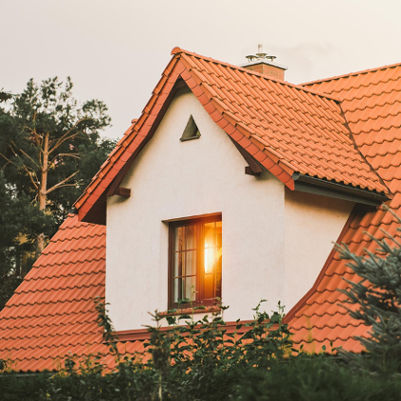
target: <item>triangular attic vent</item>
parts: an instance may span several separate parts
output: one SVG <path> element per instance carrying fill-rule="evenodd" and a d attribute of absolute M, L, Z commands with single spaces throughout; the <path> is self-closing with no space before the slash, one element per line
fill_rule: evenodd
<path fill-rule="evenodd" d="M 196 124 L 192 116 L 193 115 L 191 115 L 180 139 L 181 141 L 185 141 L 194 139 L 198 139 L 200 137 L 200 133 Z"/>

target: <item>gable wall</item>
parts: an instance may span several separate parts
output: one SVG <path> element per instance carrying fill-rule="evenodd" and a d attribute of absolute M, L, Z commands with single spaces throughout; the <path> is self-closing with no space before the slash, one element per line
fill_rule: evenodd
<path fill-rule="evenodd" d="M 116 330 L 138 329 L 151 322 L 148 312 L 167 310 L 168 288 L 168 225 L 164 220 L 221 212 L 223 225 L 222 290 L 223 304 L 231 306 L 224 314 L 226 321 L 252 318 L 252 308 L 262 299 L 268 299 L 266 310 L 270 312 L 280 299 L 287 312 L 312 286 L 349 215 L 352 205 L 348 202 L 285 190 L 283 184 L 267 172 L 258 178 L 243 174 L 246 163 L 227 135 L 216 125 L 192 94 L 185 92 L 174 99 L 151 140 L 134 162 L 122 185 L 131 188 L 131 197 L 123 200 L 115 196 L 108 199 L 107 214 L 106 301 L 110 303 L 110 313 Z M 190 115 L 192 114 L 201 134 L 200 139 L 183 142 L 179 140 Z"/>
<path fill-rule="evenodd" d="M 143 324 L 151 323 L 147 312 L 167 309 L 168 238 L 168 227 L 163 220 L 209 213 L 221 212 L 223 225 L 222 292 L 223 303 L 231 307 L 225 314 L 227 321 L 238 318 L 247 319 L 251 318 L 251 310 L 261 298 L 277 301 L 282 293 L 282 276 L 279 271 L 283 269 L 284 220 L 284 186 L 268 172 L 259 178 L 243 174 L 246 163 L 227 135 L 215 124 L 193 95 L 188 93 L 174 99 L 153 137 L 136 160 L 121 186 L 131 187 L 131 198 L 124 200 L 114 197 L 109 198 L 107 209 L 107 238 L 106 299 L 110 304 L 110 314 L 116 329 L 120 330 L 141 328 Z M 179 140 L 191 113 L 201 133 L 201 139 L 183 142 Z"/>

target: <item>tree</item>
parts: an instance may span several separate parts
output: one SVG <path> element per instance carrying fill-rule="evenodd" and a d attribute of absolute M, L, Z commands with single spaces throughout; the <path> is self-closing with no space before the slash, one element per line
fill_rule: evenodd
<path fill-rule="evenodd" d="M 0 238 L 0 254 L 4 256 L 0 274 L 12 278 L 19 277 L 18 281 L 29 269 L 35 256 L 32 252 L 36 251 L 36 256 L 42 251 L 48 238 L 67 215 L 76 199 L 87 185 L 116 143 L 107 139 L 101 139 L 100 131 L 111 124 L 106 105 L 98 100 L 89 100 L 80 105 L 72 94 L 73 84 L 69 77 L 64 83 L 55 77 L 36 84 L 33 79 L 29 80 L 24 90 L 18 94 L 11 94 L 0 90 L 0 190 L 2 194 L 2 220 L 9 222 L 10 230 L 4 230 Z"/>
<path fill-rule="evenodd" d="M 25 197 L 16 197 L 13 190 L 7 183 L 2 172 L 0 171 L 0 239 L 0 311 L 17 285 L 18 286 L 32 263 L 35 256 L 37 233 L 52 230 L 53 226 L 52 220 L 41 212 Z"/>
<path fill-rule="evenodd" d="M 0 128 L 4 136 L 0 148 L 0 155 L 3 160 L 3 167 L 7 179 L 15 185 L 16 192 L 28 194 L 40 210 L 53 213 L 59 222 L 65 217 L 73 202 L 87 184 L 114 144 L 111 140 L 100 140 L 99 131 L 110 124 L 110 118 L 107 114 L 107 108 L 104 103 L 98 100 L 89 100 L 80 107 L 72 95 L 73 84 L 69 77 L 64 84 L 55 77 L 43 81 L 39 86 L 31 79 L 22 93 L 10 97 L 8 107 L 3 107 L 3 115 L 7 115 L 9 121 Z M 38 242 L 39 252 L 44 248 L 43 236 Z M 60 192 L 67 187 L 68 191 Z"/>
<path fill-rule="evenodd" d="M 350 260 L 348 265 L 361 279 L 356 281 L 347 281 L 350 285 L 348 289 L 343 291 L 347 296 L 349 303 L 357 305 L 357 309 L 349 311 L 350 315 L 354 318 L 362 321 L 371 328 L 369 338 L 358 337 L 358 339 L 368 352 L 370 356 L 370 365 L 381 370 L 401 372 L 401 244 L 396 237 L 384 231 L 385 237 L 381 239 L 371 236 L 371 238 L 378 246 L 376 253 L 366 251 L 366 256 L 359 256 L 352 253 L 346 245 L 340 246 L 340 254 L 343 259 Z M 388 210 L 400 224 L 401 219 L 392 211 Z M 401 227 L 396 230 L 401 231 Z M 365 358 L 363 361 L 369 360 Z"/>

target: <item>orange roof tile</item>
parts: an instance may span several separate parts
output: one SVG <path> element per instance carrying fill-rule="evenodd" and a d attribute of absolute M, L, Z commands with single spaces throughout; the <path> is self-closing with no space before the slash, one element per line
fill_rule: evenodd
<path fill-rule="evenodd" d="M 215 121 L 244 148 L 289 186 L 294 170 L 371 189 L 382 190 L 376 176 L 368 169 L 350 143 L 349 133 L 344 130 L 341 109 L 344 113 L 357 145 L 371 165 L 379 172 L 394 195 L 389 205 L 396 210 L 401 210 L 400 135 L 398 117 L 401 113 L 401 103 L 397 100 L 401 91 L 401 64 L 307 84 L 313 91 L 264 77 L 255 73 L 183 51 L 177 50 L 140 119 L 133 123 L 76 205 L 82 216 L 87 216 L 89 220 L 101 210 L 102 197 L 112 181 L 119 178 L 152 131 L 175 82 L 181 76 L 199 99 Z M 102 342 L 101 330 L 97 325 L 93 297 L 104 297 L 105 253 L 105 230 L 102 226 L 79 222 L 77 216 L 69 216 L 49 244 L 0 314 L 0 359 L 13 359 L 15 368 L 23 371 L 32 370 L 56 369 L 65 357 L 74 352 L 81 356 L 96 353 L 105 354 L 105 362 L 110 364 L 110 356 Z M 323 345 L 344 346 L 348 350 L 361 351 L 361 344 L 352 338 L 356 335 L 368 336 L 367 327 L 352 319 L 341 305 L 345 297 L 336 290 L 345 286 L 343 278 L 356 279 L 353 274 L 333 250 L 312 288 L 285 317 L 294 332 L 294 341 L 312 351 L 319 351 Z M 396 235 L 396 225 L 391 214 L 382 210 L 366 212 L 358 209 L 351 216 L 340 237 L 356 253 L 361 253 L 364 247 L 375 250 L 364 231 L 374 235 L 383 235 L 380 228 Z M 133 340 L 119 345 L 128 352 L 141 351 L 143 346 L 140 334 Z M 320 90 L 343 100 L 341 104 L 329 97 L 312 92 Z M 320 153 L 329 144 L 326 156 L 320 158 Z M 305 164 L 305 160 L 310 161 L 310 168 Z"/>
<path fill-rule="evenodd" d="M 396 212 L 401 213 L 401 120 L 401 63 L 304 84 L 309 88 L 326 93 L 342 100 L 341 105 L 357 145 L 368 161 L 383 179 L 394 195 L 388 205 Z M 345 261 L 338 259 L 338 255 L 331 253 L 314 286 L 287 315 L 286 319 L 295 332 L 295 342 L 308 344 L 309 349 L 320 350 L 323 345 L 329 348 L 329 343 L 357 352 L 361 350 L 361 345 L 352 336 L 368 336 L 369 329 L 360 322 L 351 318 L 342 305 L 343 295 L 335 289 L 345 285 L 343 279 L 356 280 L 357 278 L 346 266 Z M 353 253 L 362 254 L 365 247 L 375 252 L 376 245 L 369 240 L 367 233 L 383 238 L 382 228 L 395 236 L 400 236 L 396 230 L 397 224 L 389 212 L 380 209 L 368 213 L 359 211 L 354 213 L 340 240 L 347 244 Z"/>
<path fill-rule="evenodd" d="M 103 343 L 101 330 L 97 324 L 97 313 L 94 306 L 94 297 L 104 298 L 105 284 L 105 226 L 79 222 L 77 216 L 70 215 L 61 226 L 14 294 L 0 313 L 0 359 L 11 361 L 11 368 L 22 371 L 54 370 L 62 366 L 65 358 L 75 353 L 80 357 L 99 353 L 106 356 L 109 350 Z M 130 345 L 131 351 L 139 350 L 142 346 L 138 339 Z"/>
<path fill-rule="evenodd" d="M 178 79 L 182 78 L 212 118 L 226 133 L 255 159 L 291 189 L 295 189 L 292 176 L 295 172 L 379 192 L 386 192 L 387 190 L 377 175 L 355 147 L 338 101 L 331 97 L 248 70 L 175 48 L 172 59 L 166 68 L 140 118 L 131 126 L 113 152 L 75 205 L 82 220 L 105 224 L 105 196 L 110 185 L 120 181 L 133 159 L 152 135 L 168 105 L 168 101 L 174 94 L 173 88 Z"/>

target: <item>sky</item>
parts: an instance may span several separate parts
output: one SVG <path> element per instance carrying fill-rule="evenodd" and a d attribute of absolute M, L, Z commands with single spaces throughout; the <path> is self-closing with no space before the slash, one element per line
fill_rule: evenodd
<path fill-rule="evenodd" d="M 259 42 L 267 53 L 277 56 L 277 63 L 287 67 L 286 80 L 297 83 L 394 63 L 401 62 L 401 0 L 302 0 L 246 0 L 44 0 L 0 0 L 0 88 L 17 94 L 31 77 L 38 81 L 53 76 L 63 78 L 70 75 L 74 83 L 74 94 L 81 102 L 95 97 L 102 100 L 108 105 L 113 125 L 103 133 L 107 137 L 120 138 L 132 119 L 139 117 L 171 55 L 171 50 L 176 46 L 237 65 L 246 63 L 245 55 L 256 53 Z"/>

